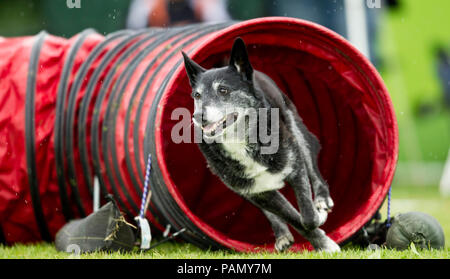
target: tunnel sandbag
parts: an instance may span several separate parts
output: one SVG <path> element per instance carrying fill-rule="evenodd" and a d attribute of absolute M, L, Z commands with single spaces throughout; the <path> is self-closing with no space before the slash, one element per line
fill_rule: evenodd
<path fill-rule="evenodd" d="M 240 22 L 189 25 L 175 28 L 116 32 L 104 37 L 91 30 L 87 30 L 68 40 L 43 33 L 33 37 L 0 39 L 0 174 L 0 223 L 6 243 L 52 240 L 58 230 L 69 220 L 85 217 L 92 212 L 92 181 L 97 175 L 103 195 L 111 192 L 129 221 L 138 214 L 147 158 L 150 153 L 153 161 L 150 182 L 152 197 L 147 216 L 155 230 L 163 230 L 169 223 L 174 230 L 187 229 L 180 237 L 203 248 L 230 248 L 240 251 L 273 250 L 274 238 L 269 223 L 258 209 L 232 192 L 208 170 L 205 160 L 194 142 L 191 127 L 191 140 L 175 141 L 171 138 L 172 129 L 180 120 L 171 116 L 176 108 L 184 108 L 193 113 L 191 90 L 183 65 L 182 50 L 206 69 L 226 64 L 233 40 L 239 36 L 246 42 L 251 63 L 255 69 L 265 73 L 291 98 L 308 128 L 319 138 L 322 148 L 318 161 L 321 172 L 328 183 L 335 206 L 323 228 L 334 241 L 342 242 L 363 226 L 379 208 L 391 184 L 398 156 L 398 134 L 394 111 L 386 87 L 376 70 L 364 56 L 342 37 L 323 27 L 303 20 L 281 17 L 269 17 Z M 311 249 L 310 245 L 298 234 L 293 231 L 295 238 L 294 250 Z M 281 192 L 295 205 L 293 192 L 286 186 Z"/>
<path fill-rule="evenodd" d="M 116 251 L 129 251 L 133 249 L 135 245 L 135 233 L 132 227 L 121 214 L 114 200 L 109 202 L 96 211 L 84 218 L 70 221 L 59 230 L 55 237 L 55 246 L 57 250 L 65 252 L 73 252 L 74 250 L 81 253 L 87 253 L 99 251 L 113 252 Z"/>
<path fill-rule="evenodd" d="M 392 223 L 387 233 L 386 240 L 386 247 L 399 250 L 405 250 L 410 248 L 413 243 L 416 248 L 425 249 L 443 249 L 445 246 L 445 238 L 442 226 L 440 224 L 434 217 L 422 212 L 408 212 L 406 213 L 402 213 L 397 215 L 393 218 Z"/>

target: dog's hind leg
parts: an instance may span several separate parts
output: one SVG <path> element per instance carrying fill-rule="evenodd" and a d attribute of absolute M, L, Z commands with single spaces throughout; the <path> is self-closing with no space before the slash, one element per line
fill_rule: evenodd
<path fill-rule="evenodd" d="M 275 238 L 276 240 L 275 245 L 275 249 L 279 252 L 285 251 L 286 250 L 290 248 L 294 242 L 294 240 L 293 236 L 289 230 L 287 224 L 276 215 L 268 211 L 263 209 L 262 211 L 269 221 L 274 232 Z"/>
<path fill-rule="evenodd" d="M 310 152 L 309 156 L 305 156 L 305 165 L 308 171 L 308 176 L 311 183 L 314 195 L 314 202 L 315 206 L 319 212 L 323 215 L 327 215 L 328 212 L 330 212 L 334 205 L 329 192 L 329 187 L 323 178 L 320 172 L 318 165 L 318 157 L 320 150 L 320 145 L 318 141 L 315 137 L 310 134 L 306 134 L 310 147 Z"/>
<path fill-rule="evenodd" d="M 334 203 L 330 195 L 328 185 L 324 180 L 319 172 L 313 168 L 313 170 L 309 170 L 309 180 L 311 181 L 312 187 L 314 194 L 314 206 L 318 211 L 320 216 L 325 216 L 325 220 L 328 214 L 333 209 Z"/>
<path fill-rule="evenodd" d="M 295 193 L 298 206 L 300 211 L 301 219 L 302 224 L 309 230 L 319 227 L 324 224 L 327 218 L 327 210 L 318 210 L 312 198 L 312 193 L 310 179 L 308 175 L 308 170 L 305 163 L 301 163 L 300 167 L 297 173 L 293 174 L 288 180 L 289 184 L 293 189 Z"/>
<path fill-rule="evenodd" d="M 299 213 L 281 193 L 277 191 L 266 191 L 268 192 L 259 193 L 246 198 L 251 202 L 261 209 L 265 210 L 277 216 L 285 222 L 293 226 L 303 237 L 309 241 L 316 250 L 330 252 L 335 252 L 340 251 L 340 247 L 326 235 L 324 231 L 318 228 L 309 230 L 304 227 L 301 221 L 301 217 Z"/>
<path fill-rule="evenodd" d="M 304 135 L 309 147 L 309 152 L 304 152 L 305 166 L 308 171 L 308 176 L 313 190 L 314 196 L 314 204 L 319 211 L 320 211 L 322 215 L 327 215 L 328 212 L 330 212 L 334 205 L 330 195 L 329 187 L 319 170 L 319 162 L 318 158 L 321 147 L 318 139 L 306 129 L 306 127 L 300 124 L 299 128 L 304 131 Z"/>

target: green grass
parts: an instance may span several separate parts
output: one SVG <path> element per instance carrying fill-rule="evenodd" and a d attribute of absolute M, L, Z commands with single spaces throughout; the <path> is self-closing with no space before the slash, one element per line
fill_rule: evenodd
<path fill-rule="evenodd" d="M 312 259 L 427 259 L 450 259 L 450 245 L 447 241 L 445 250 L 419 250 L 411 249 L 404 251 L 400 251 L 385 249 L 374 251 L 363 250 L 355 247 L 344 247 L 342 253 L 331 254 L 316 252 L 301 252 L 269 253 L 265 252 L 253 253 L 240 253 L 226 250 L 214 251 L 205 251 L 190 244 L 173 242 L 163 244 L 152 250 L 144 253 L 137 250 L 131 253 L 109 253 L 99 252 L 80 256 L 80 258 L 87 259 L 200 259 Z M 415 211 L 419 211 L 427 213 L 433 216 L 441 223 L 447 240 L 450 236 L 450 198 L 443 198 L 439 196 L 437 188 L 429 187 L 422 187 L 418 188 L 396 186 L 393 190 L 392 211 L 393 215 L 402 212 Z M 22 244 L 11 247 L 0 246 L 0 258 L 25 259 L 61 259 L 74 258 L 74 256 L 61 252 L 56 251 L 53 245 L 46 243 L 47 244 L 24 245 Z M 382 211 L 385 219 L 386 207 L 384 204 Z"/>
<path fill-rule="evenodd" d="M 139 251 L 128 253 L 112 253 L 98 252 L 81 256 L 78 258 L 87 259 L 450 259 L 450 249 L 440 250 L 425 250 L 413 251 L 415 250 L 399 251 L 384 249 L 373 251 L 363 250 L 352 248 L 345 248 L 341 253 L 331 254 L 320 252 L 307 252 L 297 253 L 293 252 L 277 253 L 269 253 L 265 252 L 257 253 L 240 253 L 228 251 L 204 251 L 190 244 L 174 243 L 166 243 L 148 252 L 143 253 Z M 20 245 L 10 248 L 0 247 L 0 258 L 15 259 L 69 259 L 78 257 L 70 255 L 66 253 L 56 251 L 54 247 L 50 244 L 39 244 L 30 246 Z"/>

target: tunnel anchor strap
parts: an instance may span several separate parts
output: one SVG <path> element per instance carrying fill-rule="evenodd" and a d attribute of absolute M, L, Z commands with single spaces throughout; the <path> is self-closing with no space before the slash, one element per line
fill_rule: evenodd
<path fill-rule="evenodd" d="M 151 196 L 151 190 L 149 190 L 149 180 L 151 168 L 151 154 L 149 154 L 147 162 L 144 186 L 141 202 L 141 206 L 139 215 L 134 218 L 136 222 L 140 231 L 140 240 L 141 238 L 140 249 L 143 250 L 149 250 L 154 248 L 158 246 L 163 243 L 175 238 L 180 234 L 186 231 L 186 228 L 182 228 L 178 231 L 169 236 L 170 225 L 168 225 L 164 234 L 164 239 L 150 246 L 152 238 L 152 236 L 149 222 L 145 216 L 145 214 L 149 205 Z"/>
<path fill-rule="evenodd" d="M 150 226 L 148 220 L 145 218 L 140 217 L 142 216 L 137 216 L 135 219 L 140 231 L 141 240 L 140 247 L 141 250 L 145 250 L 150 249 L 150 245 L 152 238 Z"/>
<path fill-rule="evenodd" d="M 151 191 L 149 191 L 149 179 L 151 167 L 151 154 L 148 155 L 147 164 L 143 192 L 141 202 L 141 206 L 139 215 L 134 218 L 140 230 L 141 241 L 140 248 L 141 250 L 145 250 L 149 249 L 152 238 L 150 226 L 148 221 L 145 217 L 145 213 L 147 210 L 150 201 L 151 195 Z"/>

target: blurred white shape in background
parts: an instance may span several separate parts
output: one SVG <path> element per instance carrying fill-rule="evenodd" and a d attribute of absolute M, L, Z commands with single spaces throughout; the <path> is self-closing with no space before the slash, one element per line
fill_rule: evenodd
<path fill-rule="evenodd" d="M 205 22 L 219 22 L 231 20 L 231 18 L 227 10 L 226 4 L 226 0 L 191 0 L 191 5 L 198 5 L 200 8 L 202 20 Z"/>
<path fill-rule="evenodd" d="M 440 183 L 440 189 L 441 195 L 446 196 L 450 196 L 450 148 L 448 154 L 446 163 L 444 168 L 442 177 Z"/>
<path fill-rule="evenodd" d="M 198 21 L 205 22 L 222 22 L 231 20 L 231 17 L 228 12 L 227 7 L 227 0 L 170 0 L 133 0 L 130 5 L 128 14 L 126 27 L 129 29 L 142 29 L 149 26 L 149 18 L 150 14 L 160 13 L 162 12 L 167 13 L 170 18 L 169 7 L 171 5 L 183 2 L 193 10 Z M 165 6 L 164 11 L 158 10 L 161 6 Z"/>
<path fill-rule="evenodd" d="M 366 1 L 345 0 L 344 4 L 346 16 L 347 36 L 349 41 L 363 54 L 370 59 L 369 48 L 368 33 L 367 29 L 366 6 L 365 8 Z"/>
<path fill-rule="evenodd" d="M 148 16 L 153 7 L 155 3 L 155 1 L 151 0 L 133 0 L 131 3 L 128 14 L 127 21 L 127 28 L 132 29 L 142 29 L 147 27 L 148 20 Z"/>

